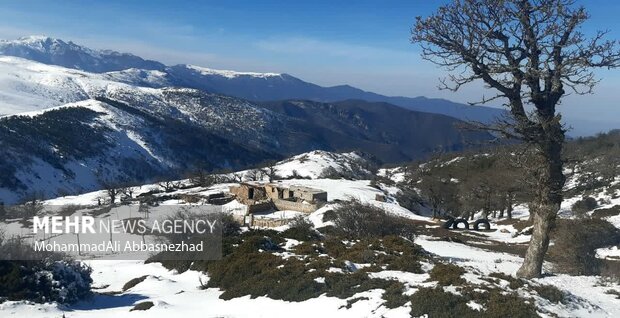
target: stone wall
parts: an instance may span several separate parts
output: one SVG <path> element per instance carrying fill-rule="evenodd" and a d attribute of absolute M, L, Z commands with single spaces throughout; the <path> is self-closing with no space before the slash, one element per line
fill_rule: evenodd
<path fill-rule="evenodd" d="M 287 224 L 291 222 L 293 220 L 291 219 L 281 219 L 259 218 L 253 218 L 251 227 L 270 228 L 282 226 Z"/>
<path fill-rule="evenodd" d="M 229 192 L 239 198 L 246 198 L 247 200 L 247 187 L 243 187 L 240 185 L 236 185 L 238 186 L 233 186 L 229 187 Z"/>
<path fill-rule="evenodd" d="M 270 228 L 282 226 L 289 223 L 294 219 L 285 219 L 263 218 L 257 218 L 253 215 L 248 215 L 244 216 L 240 215 L 233 215 L 233 219 L 237 222 L 242 225 L 246 225 L 253 228 L 255 227 L 262 228 Z"/>
<path fill-rule="evenodd" d="M 229 189 L 230 193 L 234 194 L 240 202 L 246 203 L 249 200 L 262 200 L 268 198 L 265 188 L 261 186 L 257 186 L 246 184 L 240 184 L 237 186 L 231 186 Z"/>
<path fill-rule="evenodd" d="M 321 193 L 317 193 L 313 194 L 313 199 L 314 201 L 323 202 L 327 202 L 328 200 L 328 196 L 327 192 L 319 192 Z"/>
<path fill-rule="evenodd" d="M 316 204 L 311 204 L 300 202 L 291 201 L 279 199 L 274 199 L 273 202 L 274 206 L 280 211 L 285 210 L 290 210 L 297 211 L 305 213 L 311 213 L 317 210 L 320 207 Z"/>
<path fill-rule="evenodd" d="M 247 206 L 246 218 L 238 218 L 239 222 L 250 226 L 263 227 L 275 227 L 284 225 L 291 221 L 288 219 L 255 219 L 254 214 L 265 212 L 275 209 L 280 211 L 287 210 L 296 211 L 309 214 L 315 211 L 325 204 L 327 200 L 327 193 L 322 191 L 306 187 L 296 186 L 289 187 L 277 184 L 262 184 L 240 183 L 242 184 L 230 187 L 230 193 L 234 195 L 239 202 Z"/>
<path fill-rule="evenodd" d="M 264 201 L 266 202 L 262 202 L 250 204 L 249 203 L 247 212 L 250 213 L 256 213 L 268 211 L 273 209 L 273 203 L 270 201 Z"/>
<path fill-rule="evenodd" d="M 309 202 L 327 202 L 327 193 L 319 190 L 306 187 L 301 187 L 293 186 L 289 189 L 294 192 L 293 197 L 300 198 Z"/>
<path fill-rule="evenodd" d="M 297 197 L 307 201 L 312 202 L 314 201 L 313 194 L 308 192 L 298 190 L 294 190 L 294 197 Z"/>
<path fill-rule="evenodd" d="M 232 216 L 233 220 L 234 220 L 238 223 L 242 225 L 245 225 L 245 216 L 243 215 L 237 215 L 233 214 Z"/>

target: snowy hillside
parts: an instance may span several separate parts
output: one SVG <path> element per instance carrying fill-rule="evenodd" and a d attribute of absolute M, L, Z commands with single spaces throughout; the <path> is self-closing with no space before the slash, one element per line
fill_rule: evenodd
<path fill-rule="evenodd" d="M 104 75 L 95 74 L 36 62 L 20 58 L 7 56 L 0 56 L 0 115 L 10 115 L 62 105 L 68 103 L 80 101 L 98 96 L 135 95 L 139 96 L 152 95 L 159 95 L 158 91 L 148 88 L 143 88 L 117 82 L 110 80 Z"/>
<path fill-rule="evenodd" d="M 342 202 L 353 198 L 409 220 L 417 224 L 414 242 L 429 253 L 421 262 L 421 270 L 411 271 L 400 269 L 372 268 L 368 262 L 347 262 L 341 267 L 330 267 L 323 275 L 366 274 L 371 278 L 402 285 L 403 290 L 394 294 L 404 297 L 400 306 L 395 306 L 386 301 L 393 291 L 389 288 L 379 287 L 336 297 L 324 294 L 304 300 L 290 301 L 264 296 L 223 297 L 228 290 L 213 287 L 203 288 L 212 278 L 209 274 L 198 270 L 177 271 L 167 269 L 160 263 L 145 264 L 139 261 L 103 260 L 87 261 L 93 269 L 95 293 L 93 298 L 73 305 L 39 304 L 20 301 L 7 301 L 0 304 L 0 313 L 8 315 L 39 317 L 106 317 L 111 315 L 132 316 L 166 317 L 170 315 L 244 317 L 314 317 L 318 314 L 325 316 L 354 317 L 410 317 L 416 310 L 415 294 L 437 288 L 456 298 L 451 301 L 468 303 L 466 307 L 460 309 L 475 314 L 487 310 L 506 312 L 510 306 L 517 306 L 518 299 L 526 299 L 516 310 L 529 316 L 552 317 L 615 317 L 620 315 L 620 304 L 616 296 L 620 289 L 616 280 L 599 276 L 574 276 L 556 273 L 552 262 L 545 263 L 546 276 L 540 279 L 520 280 L 513 277 L 523 259 L 516 250 L 530 239 L 528 232 L 516 227 L 530 215 L 525 206 L 516 206 L 512 223 L 493 222 L 491 231 L 450 231 L 441 229 L 441 222 L 422 215 L 417 215 L 399 205 L 391 194 L 394 187 L 379 183 L 378 188 L 370 186 L 370 180 L 321 179 L 318 173 L 328 166 L 340 171 L 347 168 L 347 162 L 360 160 L 359 156 L 351 153 L 339 154 L 316 151 L 299 155 L 275 164 L 276 170 L 284 176 L 288 171 L 297 170 L 299 175 L 305 175 L 308 179 L 279 180 L 281 184 L 313 187 L 328 192 L 329 203 L 307 217 L 318 229 L 334 224 L 326 220 L 327 214 L 338 207 Z M 222 191 L 226 192 L 235 181 L 204 186 L 195 186 L 190 179 L 176 182 L 173 191 L 166 191 L 161 184 L 149 184 L 133 188 L 133 196 L 150 194 L 163 205 L 208 204 L 204 201 L 186 202 L 187 198 L 204 197 Z M 95 207 L 109 198 L 105 190 L 76 196 L 68 196 L 45 201 L 45 205 L 78 205 L 84 208 Z M 313 254 L 304 255 L 298 247 L 308 243 L 287 237 L 275 255 L 284 261 L 299 258 L 309 262 Z M 438 281 L 433 269 L 441 266 L 441 261 L 463 268 L 459 278 L 449 283 Z M 602 189 L 595 197 L 606 203 L 603 208 L 620 204 L 619 193 L 611 193 Z M 275 211 L 261 215 L 266 218 L 288 218 L 301 215 L 292 211 Z M 563 204 L 561 218 L 572 218 L 569 207 L 580 197 L 570 197 Z M 225 210 L 236 214 L 244 206 L 233 201 L 223 206 Z M 110 120 L 112 115 L 105 105 L 88 105 L 93 110 L 105 113 Z M 507 296 L 494 306 L 483 296 L 498 297 L 497 291 Z M 402 180 L 399 169 L 393 169 L 394 174 L 382 169 L 381 175 Z M 153 304 L 146 312 L 129 310 L 141 303 Z M 127 202 L 128 218 L 138 208 L 135 204 Z M 617 251 L 617 246 L 598 251 L 601 255 Z M 457 297 L 471 297 L 472 293 L 482 293 L 472 300 L 464 300 Z M 314 280 L 322 287 L 326 282 L 323 276 Z M 387 195 L 385 202 L 376 200 L 376 194 Z M 10 221 L 6 226 L 21 226 L 19 222 Z M 608 218 L 617 228 L 616 215 Z M 130 285 L 125 284 L 138 278 L 137 283 Z M 248 171 L 240 171 L 234 174 L 243 175 Z M 312 275 L 314 269 L 303 275 Z M 253 286 L 245 286 L 249 291 Z"/>
<path fill-rule="evenodd" d="M 351 169 L 357 169 L 357 167 L 372 166 L 372 163 L 357 153 L 336 153 L 318 150 L 297 155 L 278 162 L 274 162 L 272 166 L 279 182 L 294 185 L 306 185 L 329 191 L 332 195 L 329 199 L 336 200 L 346 200 L 349 195 L 366 202 L 374 201 L 375 195 L 383 193 L 382 191 L 368 186 L 371 171 L 357 174 L 364 177 L 351 180 L 341 177 L 328 179 L 321 176 L 329 167 L 350 179 L 354 175 Z M 106 197 L 106 190 L 101 190 L 74 196 L 60 197 L 43 201 L 48 205 L 62 205 L 67 204 L 90 205 L 96 204 L 98 200 Z M 165 195 L 184 194 L 204 194 L 204 187 L 191 188 L 192 182 L 189 178 L 173 181 L 184 188 L 173 192 L 169 192 Z M 219 175 L 228 180 L 254 181 L 248 178 L 252 170 L 243 170 Z M 162 191 L 161 186 L 157 183 L 135 186 L 133 190 L 135 195 L 153 191 Z M 264 173 L 254 177 L 259 179 L 256 181 L 268 181 L 268 176 Z M 222 186 L 214 186 L 215 189 L 226 189 L 227 183 Z M 270 168 L 266 167 L 258 170 L 266 170 Z M 296 175 L 292 172 L 296 170 Z"/>
<path fill-rule="evenodd" d="M 306 153 L 300 154 L 280 162 L 276 166 L 277 174 L 285 178 L 290 177 L 296 174 L 301 177 L 305 177 L 315 179 L 331 171 L 349 176 L 357 174 L 360 175 L 371 173 L 363 168 L 372 164 L 355 152 L 338 154 L 324 151 L 313 151 Z"/>
<path fill-rule="evenodd" d="M 260 150 L 237 144 L 214 134 L 208 125 L 197 125 L 170 119 L 161 119 L 132 107 L 122 105 L 112 101 L 101 101 L 89 99 L 48 109 L 24 113 L 18 116 L 8 116 L 0 119 L 0 138 L 4 149 L 0 157 L 3 174 L 0 180 L 0 201 L 10 205 L 32 195 L 50 197 L 63 193 L 80 193 L 101 188 L 106 184 L 133 184 L 163 176 L 172 177 L 194 168 L 194 163 L 199 162 L 207 170 L 240 167 L 258 163 L 272 157 Z"/>

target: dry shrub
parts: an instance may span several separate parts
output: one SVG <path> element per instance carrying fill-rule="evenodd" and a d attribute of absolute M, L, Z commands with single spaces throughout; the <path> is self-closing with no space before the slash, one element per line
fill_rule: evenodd
<path fill-rule="evenodd" d="M 572 205 L 571 210 L 578 216 L 584 216 L 586 212 L 590 211 L 596 208 L 598 204 L 595 198 L 587 196 L 582 199 L 577 201 Z"/>
<path fill-rule="evenodd" d="M 143 311 L 148 310 L 154 306 L 154 303 L 150 301 L 146 301 L 137 304 L 129 311 Z"/>
<path fill-rule="evenodd" d="M 550 249 L 550 254 L 558 270 L 562 272 L 574 275 L 596 275 L 600 274 L 602 266 L 602 261 L 596 257 L 596 249 L 613 245 L 620 244 L 620 231 L 608 222 L 598 219 L 585 219 L 583 220 L 558 220 L 555 228 L 552 234 L 554 244 Z"/>
<path fill-rule="evenodd" d="M 468 301 L 465 297 L 446 292 L 440 287 L 434 288 L 420 288 L 411 298 L 411 317 L 420 317 L 426 315 L 429 317 L 445 318 L 460 317 L 458 318 L 480 317 L 480 313 L 467 306 Z"/>
<path fill-rule="evenodd" d="M 509 275 L 503 274 L 505 273 L 495 272 L 497 273 L 492 273 L 488 275 L 491 277 L 496 278 L 508 281 L 509 283 L 509 287 L 512 289 L 517 289 L 523 287 L 525 283 L 522 279 L 516 278 Z"/>
<path fill-rule="evenodd" d="M 458 266 L 453 264 L 449 264 L 437 263 L 430 272 L 430 280 L 437 281 L 439 285 L 445 286 L 452 285 L 462 285 L 465 281 L 461 276 L 465 273 L 464 269 Z"/>
<path fill-rule="evenodd" d="M 556 287 L 551 285 L 539 285 L 531 287 L 537 292 L 539 296 L 548 300 L 553 303 L 564 303 L 566 300 L 566 294 L 562 291 Z"/>
<path fill-rule="evenodd" d="M 614 205 L 613 207 L 607 208 L 596 209 L 592 214 L 593 219 L 594 218 L 598 218 L 599 219 L 613 216 L 620 215 L 620 205 Z"/>
<path fill-rule="evenodd" d="M 145 275 L 140 277 L 139 277 L 131 279 L 131 280 L 124 284 L 123 288 L 122 286 L 122 291 L 124 292 L 134 287 L 145 280 L 148 276 L 149 275 Z"/>
<path fill-rule="evenodd" d="M 337 229 L 339 229 L 342 235 L 350 238 L 359 239 L 375 237 L 382 237 L 390 235 L 402 235 L 413 240 L 413 231 L 412 226 L 409 226 L 408 220 L 390 214 L 378 207 L 362 203 L 357 200 L 352 200 L 342 204 L 334 210 L 336 217 L 334 221 Z"/>

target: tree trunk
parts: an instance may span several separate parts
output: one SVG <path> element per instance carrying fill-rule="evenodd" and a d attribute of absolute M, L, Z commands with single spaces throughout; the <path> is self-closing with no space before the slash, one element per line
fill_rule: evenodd
<path fill-rule="evenodd" d="M 533 230 L 531 239 L 525 257 L 524 262 L 518 271 L 517 276 L 525 278 L 534 278 L 542 276 L 542 267 L 549 244 L 549 233 L 557 216 L 562 200 L 562 191 L 565 180 L 562 170 L 563 165 L 561 157 L 564 133 L 562 129 L 558 122 L 557 126 L 551 125 L 547 140 L 541 144 L 541 159 L 543 159 L 541 163 L 544 167 L 538 174 L 538 187 L 536 195 L 536 202 L 530 206 L 530 215 L 533 216 Z"/>
<path fill-rule="evenodd" d="M 555 219 L 559 206 L 547 205 L 536 207 L 537 211 L 533 213 L 533 230 L 532 235 L 525 257 L 524 262 L 517 273 L 517 277 L 530 278 L 540 277 L 542 273 L 542 266 L 544 261 L 544 257 L 547 251 L 549 244 L 549 233 Z"/>
<path fill-rule="evenodd" d="M 512 219 L 512 213 L 513 209 L 512 202 L 512 194 L 509 194 L 507 200 L 507 209 L 506 213 L 507 215 L 507 219 Z"/>

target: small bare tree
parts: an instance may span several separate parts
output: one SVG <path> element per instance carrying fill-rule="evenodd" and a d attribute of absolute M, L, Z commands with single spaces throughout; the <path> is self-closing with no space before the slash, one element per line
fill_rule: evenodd
<path fill-rule="evenodd" d="M 263 176 L 263 174 L 262 170 L 258 169 L 250 169 L 252 170 L 248 170 L 244 175 L 245 179 L 249 181 L 258 181 L 262 180 Z"/>
<path fill-rule="evenodd" d="M 121 201 L 134 199 L 133 198 L 133 195 L 134 191 L 133 187 L 129 185 L 122 185 L 118 187 L 118 194 L 120 194 L 124 196 L 125 197 L 121 198 Z"/>
<path fill-rule="evenodd" d="M 265 165 L 266 166 L 262 168 L 263 174 L 267 176 L 269 180 L 269 182 L 273 182 L 274 180 L 278 179 L 277 170 L 277 166 L 276 168 L 277 162 L 274 160 L 270 160 L 272 161 L 268 161 Z"/>
<path fill-rule="evenodd" d="M 99 174 L 98 181 L 102 188 L 107 194 L 110 199 L 110 204 L 115 204 L 118 198 L 120 201 L 120 197 L 124 192 L 126 196 L 128 191 L 127 181 L 119 180 L 117 178 L 107 177 Z M 98 203 L 101 204 L 100 200 Z"/>
<path fill-rule="evenodd" d="M 110 203 L 113 204 L 115 203 L 117 195 L 121 192 L 120 191 L 118 188 L 114 187 L 106 187 L 106 191 L 108 195 L 110 198 Z"/>
<path fill-rule="evenodd" d="M 207 173 L 207 171 L 203 169 L 198 169 L 189 175 L 188 178 L 193 186 L 209 187 L 216 183 L 217 183 L 216 176 L 211 174 Z"/>
<path fill-rule="evenodd" d="M 181 187 L 181 183 L 178 181 L 163 180 L 158 182 L 157 181 L 157 185 L 164 189 L 165 192 L 171 192 Z"/>
<path fill-rule="evenodd" d="M 243 182 L 243 175 L 239 173 L 232 173 L 231 176 L 230 180 L 233 182 L 237 182 L 238 183 Z"/>
<path fill-rule="evenodd" d="M 591 93 L 597 81 L 592 69 L 602 67 L 618 67 L 620 59 L 617 42 L 604 40 L 605 32 L 598 32 L 589 38 L 579 29 L 589 17 L 584 7 L 575 7 L 575 0 L 455 0 L 443 6 L 434 14 L 425 18 L 418 17 L 412 32 L 412 42 L 421 44 L 423 58 L 447 69 L 450 74 L 447 79 L 442 80 L 442 88 L 455 91 L 464 85 L 480 80 L 497 93 L 489 97 L 483 97 L 481 103 L 503 99 L 510 111 L 510 118 L 498 119 L 498 123 L 492 127 L 476 123 L 477 127 L 495 131 L 507 137 L 518 139 L 531 146 L 537 160 L 536 169 L 533 173 L 537 186 L 530 205 L 534 223 L 533 233 L 523 264 L 517 274 L 522 277 L 537 277 L 541 275 L 543 260 L 549 245 L 549 233 L 562 201 L 562 190 L 565 180 L 561 155 L 565 134 L 557 107 L 568 89 L 577 94 Z"/>
<path fill-rule="evenodd" d="M 116 202 L 116 198 L 120 195 L 121 191 L 121 186 L 116 182 L 105 179 L 100 179 L 99 182 L 107 194 L 110 199 L 110 204 L 114 204 Z"/>
<path fill-rule="evenodd" d="M 143 215 L 143 219 L 149 219 L 150 211 L 150 206 L 146 203 L 140 203 L 138 210 L 138 212 L 142 214 Z"/>

